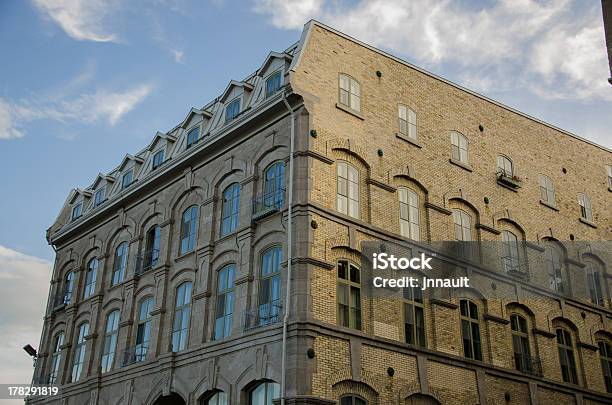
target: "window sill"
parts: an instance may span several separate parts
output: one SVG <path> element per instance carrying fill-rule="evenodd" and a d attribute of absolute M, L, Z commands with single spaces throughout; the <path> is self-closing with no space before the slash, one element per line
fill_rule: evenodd
<path fill-rule="evenodd" d="M 585 219 L 581 217 L 580 219 L 579 217 L 579 221 L 593 228 L 597 229 L 597 227 L 595 223 L 586 219 Z"/>
<path fill-rule="evenodd" d="M 520 186 L 518 187 L 514 187 L 510 185 L 505 182 L 498 179 L 497 182 L 497 184 L 505 188 L 514 192 L 518 193 L 518 188 L 520 188 Z"/>
<path fill-rule="evenodd" d="M 346 112 L 362 120 L 364 120 L 365 119 L 361 113 L 357 111 L 338 103 L 336 103 L 336 108 L 337 108 Z"/>
<path fill-rule="evenodd" d="M 467 164 L 451 158 L 450 157 L 449 162 L 461 168 L 470 172 L 473 172 L 473 170 L 470 165 Z"/>
<path fill-rule="evenodd" d="M 190 256 L 194 255 L 196 250 L 195 249 L 193 250 L 180 255 L 175 258 L 175 262 L 177 262 Z"/>
<path fill-rule="evenodd" d="M 555 211 L 559 211 L 559 209 L 555 206 L 551 204 L 546 201 L 542 200 L 540 200 L 540 204 L 541 204 Z"/>
<path fill-rule="evenodd" d="M 397 138 L 401 139 L 419 148 L 422 148 L 422 144 L 416 139 L 413 139 L 404 134 L 398 132 L 398 133 L 395 134 Z"/>

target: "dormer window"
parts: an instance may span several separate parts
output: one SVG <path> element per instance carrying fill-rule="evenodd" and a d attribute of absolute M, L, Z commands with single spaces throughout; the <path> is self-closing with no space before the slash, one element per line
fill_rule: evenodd
<path fill-rule="evenodd" d="M 71 220 L 73 221 L 81 217 L 82 213 L 82 209 L 83 205 L 82 202 L 77 203 L 72 209 L 72 211 Z"/>
<path fill-rule="evenodd" d="M 95 207 L 101 204 L 105 201 L 105 193 L 106 189 L 107 188 L 103 187 L 101 188 L 95 192 L 94 199 L 94 207 Z"/>
<path fill-rule="evenodd" d="M 154 170 L 161 166 L 163 164 L 164 160 L 164 150 L 162 149 L 155 153 L 153 157 L 152 168 Z"/>
<path fill-rule="evenodd" d="M 187 146 L 185 147 L 189 148 L 192 146 L 198 141 L 199 137 L 199 127 L 196 127 L 189 131 L 187 135 Z"/>
<path fill-rule="evenodd" d="M 225 119 L 226 123 L 230 122 L 231 121 L 239 115 L 240 111 L 240 98 L 237 98 L 231 102 L 226 106 L 225 115 Z"/>
<path fill-rule="evenodd" d="M 133 181 L 133 170 L 130 170 L 124 174 L 122 178 L 122 190 L 125 189 L 131 185 Z"/>
<path fill-rule="evenodd" d="M 277 72 L 273 74 L 266 80 L 266 98 L 271 96 L 273 95 L 280 89 L 281 85 L 281 72 Z"/>

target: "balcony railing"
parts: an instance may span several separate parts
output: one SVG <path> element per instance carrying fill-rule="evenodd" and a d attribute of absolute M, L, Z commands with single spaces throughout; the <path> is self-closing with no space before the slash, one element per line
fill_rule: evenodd
<path fill-rule="evenodd" d="M 137 256 L 136 261 L 135 274 L 140 275 L 156 266 L 159 259 L 159 249 L 153 249 L 144 252 L 144 253 Z"/>
<path fill-rule="evenodd" d="M 528 356 L 515 353 L 514 356 L 515 364 L 515 368 L 519 371 L 526 374 L 530 374 L 536 376 L 542 376 L 542 363 L 540 358 L 535 356 Z"/>
<path fill-rule="evenodd" d="M 247 330 L 270 325 L 275 324 L 281 321 L 283 312 L 281 303 L 278 301 L 259 305 L 257 309 L 244 311 L 244 330 Z"/>
<path fill-rule="evenodd" d="M 528 274 L 528 267 L 527 262 L 515 256 L 510 255 L 506 255 L 501 257 L 502 265 L 502 269 L 509 274 L 514 275 L 521 275 L 523 276 Z"/>
<path fill-rule="evenodd" d="M 253 220 L 257 220 L 262 218 L 266 216 L 279 211 L 283 207 L 285 200 L 285 189 L 279 189 L 268 193 L 264 194 L 253 199 Z"/>
<path fill-rule="evenodd" d="M 54 299 L 54 303 L 53 308 L 57 308 L 62 307 L 69 304 L 71 302 L 72 296 L 72 292 L 63 292 L 61 293 L 56 295 Z"/>
<path fill-rule="evenodd" d="M 121 358 L 121 366 L 124 367 L 136 363 L 145 361 L 147 359 L 148 349 L 148 344 L 142 344 L 123 350 Z"/>
<path fill-rule="evenodd" d="M 516 189 L 520 188 L 522 183 L 520 178 L 517 176 L 511 173 L 509 173 L 504 170 L 501 170 L 497 172 L 497 181 L 502 184 L 511 188 Z"/>

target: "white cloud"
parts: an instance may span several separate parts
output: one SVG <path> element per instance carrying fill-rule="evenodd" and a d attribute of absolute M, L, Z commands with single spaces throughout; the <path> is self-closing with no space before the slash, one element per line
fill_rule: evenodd
<path fill-rule="evenodd" d="M 184 63 L 184 51 L 180 50 L 172 49 L 170 49 L 170 52 L 173 54 L 175 62 L 182 64 Z"/>
<path fill-rule="evenodd" d="M 20 138 L 24 136 L 23 132 L 17 128 L 15 122 L 14 122 L 10 105 L 6 102 L 0 98 L 0 139 L 4 139 L 7 140 Z"/>
<path fill-rule="evenodd" d="M 45 17 L 51 20 L 61 27 L 69 36 L 77 40 L 83 40 L 101 42 L 108 42 L 117 41 L 117 36 L 112 33 L 108 33 L 104 23 L 105 17 L 116 7 L 116 0 L 33 0 L 34 5 Z"/>
<path fill-rule="evenodd" d="M 255 0 L 255 11 L 270 15 L 272 24 L 281 29 L 300 29 L 309 18 L 316 18 L 363 41 L 408 57 L 425 68 L 440 67 L 452 69 L 458 77 L 471 79 L 465 84 L 485 86 L 475 90 L 485 90 L 492 84 L 507 88 L 510 81 L 516 87 L 524 87 L 542 97 L 583 100 L 594 99 L 612 100 L 612 93 L 606 80 L 608 74 L 600 5 L 596 1 L 588 6 L 577 0 L 493 0 L 476 7 L 475 3 L 443 0 L 432 5 L 430 0 L 363 0 L 356 2 L 344 2 L 317 0 L 305 1 Z"/>
<path fill-rule="evenodd" d="M 51 263 L 40 258 L 29 256 L 0 245 L 0 306 L 2 310 L 0 314 L 0 365 L 0 383 L 9 384 L 26 384 L 30 382 L 33 371 L 31 358 L 21 349 L 24 345 L 29 344 L 38 349 L 52 268 Z"/>

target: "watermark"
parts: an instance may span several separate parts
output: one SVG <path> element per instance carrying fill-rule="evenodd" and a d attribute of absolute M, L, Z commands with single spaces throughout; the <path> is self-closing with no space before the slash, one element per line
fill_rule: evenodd
<path fill-rule="evenodd" d="M 36 385 L 14 384 L 0 384 L 0 399 L 26 399 L 32 397 L 50 397 L 57 396 L 60 392 L 59 387 L 54 385 Z"/>

